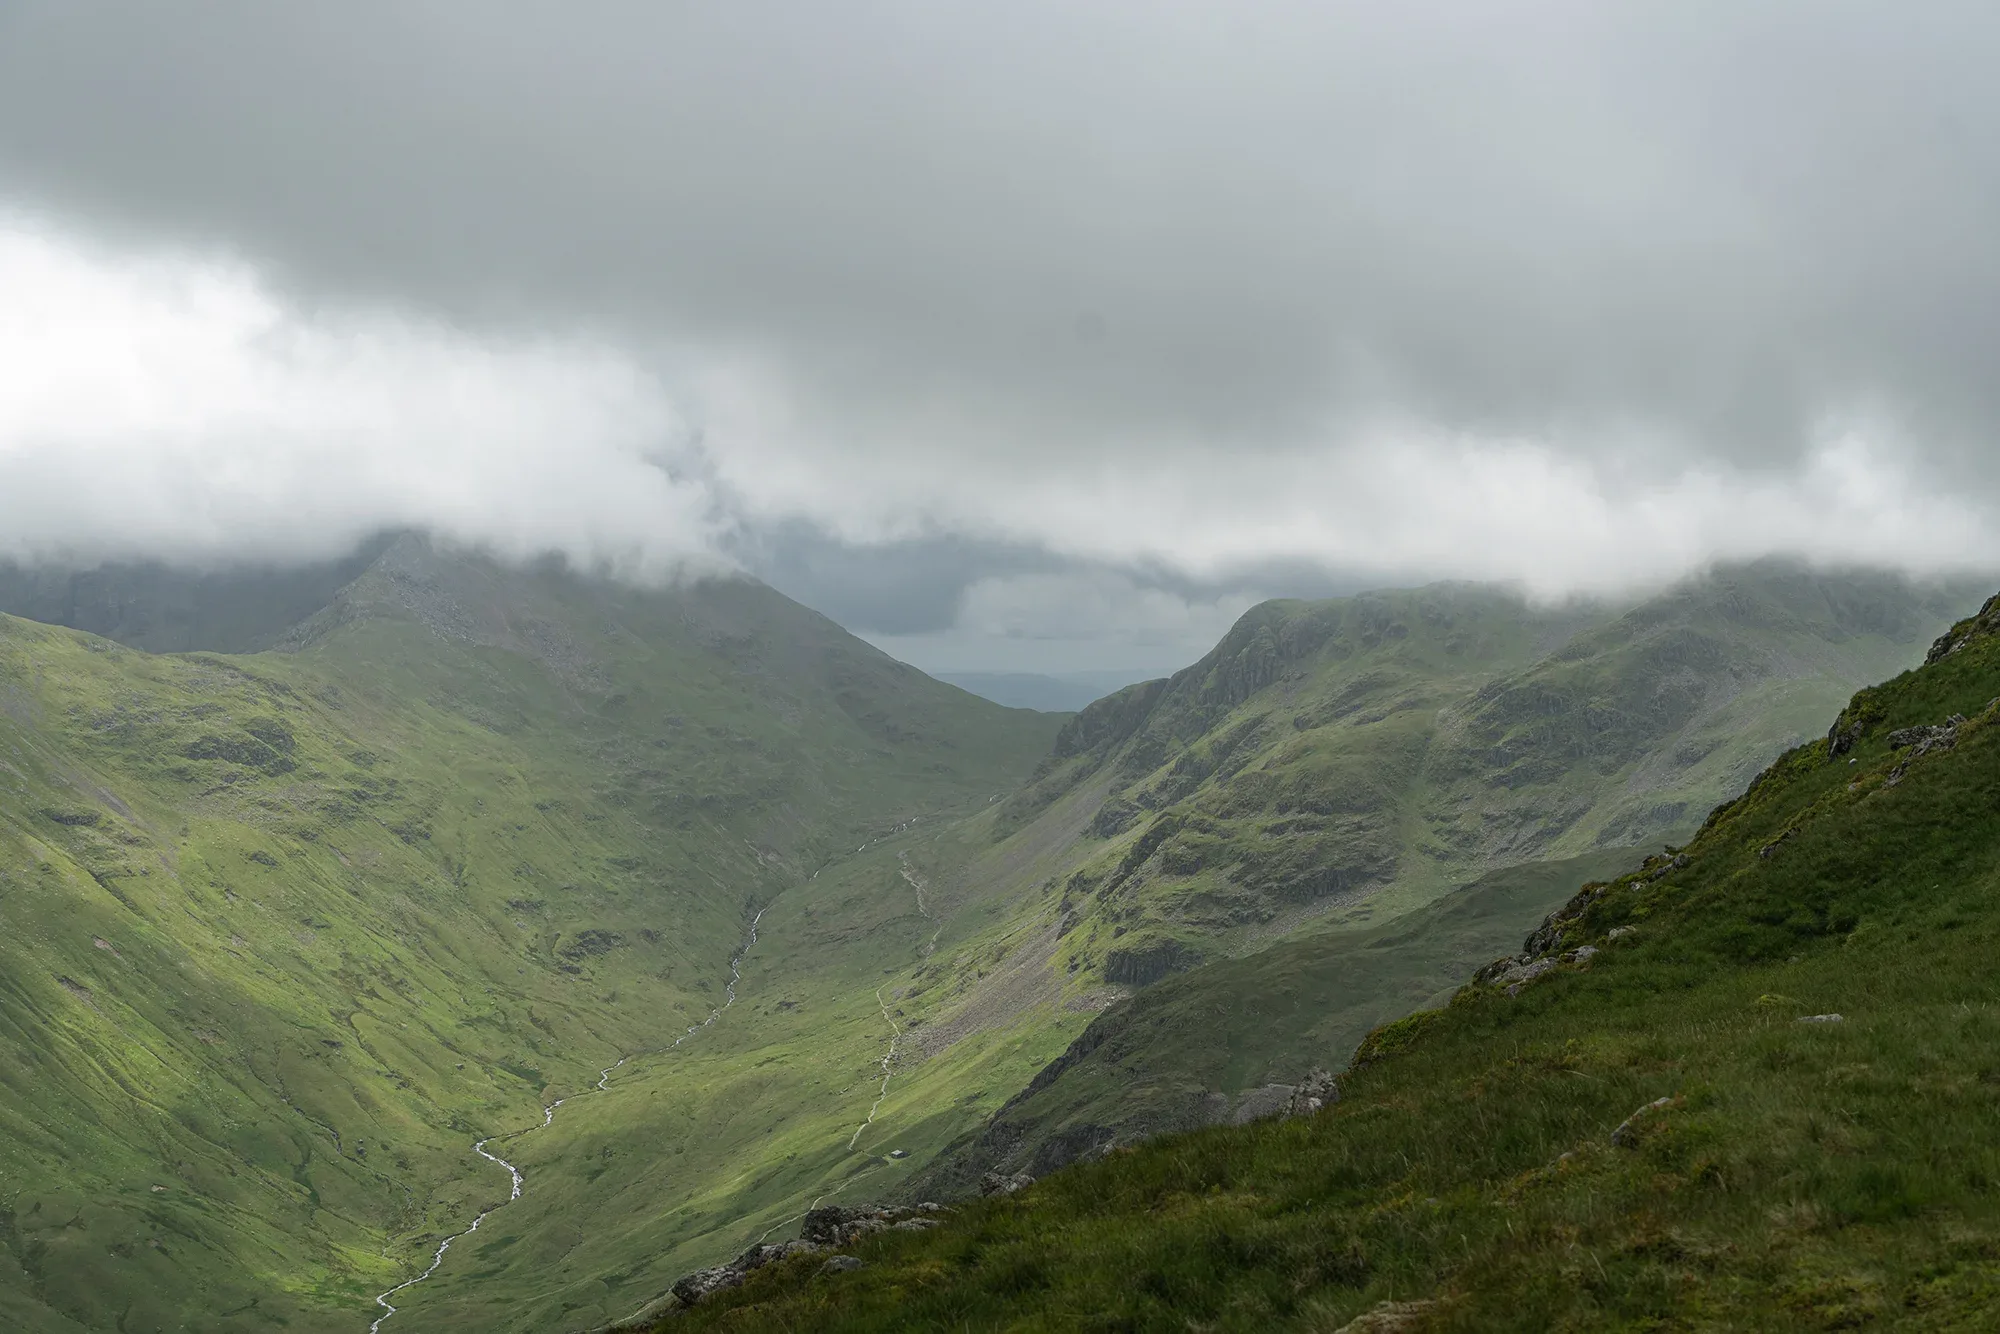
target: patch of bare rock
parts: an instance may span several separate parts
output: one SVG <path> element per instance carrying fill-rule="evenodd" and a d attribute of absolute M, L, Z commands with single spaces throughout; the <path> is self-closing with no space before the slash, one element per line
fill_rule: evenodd
<path fill-rule="evenodd" d="M 825 1206 L 808 1211 L 802 1220 L 799 1239 L 753 1246 L 734 1260 L 687 1274 L 671 1285 L 673 1304 L 665 1310 L 648 1312 L 656 1317 L 695 1306 L 716 1293 L 740 1286 L 749 1274 L 769 1264 L 803 1254 L 828 1254 L 821 1272 L 840 1273 L 860 1268 L 863 1262 L 856 1257 L 834 1253 L 871 1234 L 893 1230 L 920 1231 L 936 1227 L 947 1210 L 941 1204 L 926 1202 L 908 1206 Z"/>

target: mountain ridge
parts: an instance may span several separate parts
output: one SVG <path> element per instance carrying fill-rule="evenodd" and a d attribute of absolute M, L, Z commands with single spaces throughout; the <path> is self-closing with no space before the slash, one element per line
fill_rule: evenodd
<path fill-rule="evenodd" d="M 981 1127 L 1123 991 L 1188 964 L 1150 950 L 1165 935 L 1221 958 L 1311 926 L 1369 929 L 1449 888 L 1443 876 L 1335 884 L 1349 835 L 1393 841 L 1398 859 L 1477 861 L 1431 833 L 1437 794 L 1419 783 L 1439 714 L 1500 676 L 1537 689 L 1480 702 L 1508 726 L 1472 747 L 1482 766 L 1518 766 L 1564 740 L 1509 699 L 1616 698 L 1659 635 L 1613 642 L 1531 674 L 1576 627 L 1533 620 L 1500 594 L 1460 590 L 1448 623 L 1421 616 L 1433 593 L 1268 609 L 1167 708 L 1100 753 L 1056 754 L 1061 719 L 994 706 L 892 660 L 756 583 L 724 580 L 639 591 L 396 540 L 273 653 L 156 655 L 30 622 L 0 620 L 0 969 L 19 984 L 6 1062 L 45 1073 L 0 1098 L 15 1134 L 0 1171 L 20 1186 L 0 1263 L 0 1298 L 54 1328 L 206 1318 L 218 1328 L 341 1328 L 490 1204 L 507 1206 L 396 1303 L 422 1329 L 537 1329 L 610 1319 L 824 1199 L 894 1194 L 949 1145 Z M 1762 702 L 1854 670 L 1854 652 L 1917 656 L 1922 646 L 1874 632 L 1826 649 L 1812 619 L 1754 648 Z M 1254 662 L 1298 615 L 1337 616 L 1351 639 L 1291 680 Z M 525 1128 L 624 1056 L 604 1094 L 569 1101 L 550 1128 L 508 1146 L 528 1190 L 509 1203 L 508 1176 L 470 1149 L 483 1136 Z M 1283 911 L 1231 921 L 1254 901 L 1229 876 L 1230 820 L 1277 857 L 1253 867 Z M 666 1057 L 671 1037 L 714 1011 L 750 919 L 762 912 L 732 1008 Z M 1769 735 L 1746 728 L 1723 750 L 1668 767 L 1716 781 Z M 1501 850 L 1531 804 L 1456 811 Z M 1873 596 L 1918 607 L 1928 595 L 1885 585 Z M 1646 681 L 1711 669 L 1676 660 Z M 1327 807 L 1275 809 L 1301 791 Z"/>
<path fill-rule="evenodd" d="M 1627 610 L 1587 605 L 1537 612 L 1504 592 L 1464 584 L 1311 603 L 1269 602 L 1250 610 L 1208 656 L 1172 677 L 1133 686 L 1096 702 L 1067 722 L 1035 779 L 1000 808 L 995 833 L 1013 838 L 1044 818 L 1085 821 L 1090 833 L 1064 871 L 1063 913 L 1075 919 L 1064 951 L 1080 970 L 1146 979 L 1297 925 L 1328 905 L 1390 891 L 1407 904 L 1499 866 L 1674 838 L 1860 685 L 1917 658 L 1920 645 L 1972 599 L 1964 590 L 1923 591 L 1890 575 L 1828 574 L 1772 563 L 1697 579 Z"/>
<path fill-rule="evenodd" d="M 1588 882 L 1510 954 L 1477 971 L 1444 1004 L 1371 1032 L 1338 1081 L 1339 1099 L 1311 1115 L 1169 1137 L 1067 1169 L 1008 1196 L 964 1203 L 936 1230 L 867 1236 L 847 1246 L 862 1266 L 822 1278 L 810 1257 L 782 1258 L 661 1327 L 865 1331 L 945 1322 L 979 1328 L 1056 1328 L 1079 1311 L 1110 1328 L 1505 1330 L 1699 1326 L 1807 1330 L 1881 1324 L 1932 1330 L 1985 1328 L 2000 1298 L 1991 1054 L 2000 1005 L 1990 961 L 2000 930 L 2000 640 L 1991 603 L 1941 636 L 1920 667 L 1854 694 L 1825 733 L 1787 752 L 1708 816 L 1689 842 L 1611 880 Z"/>

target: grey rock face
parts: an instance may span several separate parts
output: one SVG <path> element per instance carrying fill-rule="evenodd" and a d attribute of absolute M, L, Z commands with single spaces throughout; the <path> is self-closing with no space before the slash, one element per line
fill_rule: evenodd
<path fill-rule="evenodd" d="M 1885 780 L 1884 786 L 1893 787 L 1900 783 L 1912 764 L 1928 755 L 1946 752 L 1955 747 L 1960 727 L 1967 721 L 1962 715 L 1954 715 L 1943 724 L 1900 729 L 1889 734 L 1888 740 L 1892 749 L 1907 752 Z"/>
<path fill-rule="evenodd" d="M 1178 940 L 1165 939 L 1132 946 L 1115 947 L 1107 953 L 1103 975 L 1107 983 L 1143 988 L 1171 974 L 1186 971 L 1203 961 L 1200 951 Z"/>
<path fill-rule="evenodd" d="M 716 1292 L 740 1286 L 745 1276 L 745 1271 L 732 1264 L 703 1269 L 682 1277 L 673 1284 L 671 1291 L 680 1302 L 688 1306 L 696 1305 Z"/>
<path fill-rule="evenodd" d="M 2000 629 L 2000 594 L 1988 600 L 1974 617 L 1948 631 L 1935 640 L 1925 659 L 1926 665 L 1931 665 L 1960 650 L 1981 634 L 1991 634 Z"/>
<path fill-rule="evenodd" d="M 682 1277 L 672 1285 L 671 1295 L 684 1306 L 693 1307 L 715 1293 L 740 1286 L 748 1274 L 764 1266 L 800 1254 L 814 1253 L 889 1229 L 924 1230 L 935 1227 L 946 1210 L 939 1204 L 927 1202 L 908 1207 L 828 1206 L 809 1211 L 802 1222 L 800 1239 L 785 1242 L 755 1245 L 728 1264 L 703 1269 Z M 860 1268 L 863 1262 L 852 1256 L 833 1255 L 822 1268 L 822 1272 L 840 1272 Z"/>
<path fill-rule="evenodd" d="M 996 1172 L 989 1172 L 981 1179 L 980 1190 L 981 1194 L 988 1197 L 1012 1194 L 1034 1183 L 1035 1178 L 1025 1173 L 1004 1174 Z"/>
<path fill-rule="evenodd" d="M 914 1220 L 919 1220 L 918 1227 L 935 1226 L 937 1216 L 945 1212 L 939 1204 L 926 1202 L 912 1206 L 896 1207 L 866 1206 L 823 1206 L 808 1212 L 801 1224 L 801 1240 L 817 1247 L 846 1245 L 865 1236 Z"/>
<path fill-rule="evenodd" d="M 1495 980 L 1506 989 L 1507 994 L 1511 996 L 1518 995 L 1523 987 L 1557 968 L 1557 963 L 1554 959 L 1543 958 L 1524 963 L 1519 963 L 1501 973 Z"/>
<path fill-rule="evenodd" d="M 1324 1068 L 1314 1068 L 1295 1090 L 1284 1115 L 1288 1117 L 1311 1115 L 1340 1100 L 1336 1078 Z"/>

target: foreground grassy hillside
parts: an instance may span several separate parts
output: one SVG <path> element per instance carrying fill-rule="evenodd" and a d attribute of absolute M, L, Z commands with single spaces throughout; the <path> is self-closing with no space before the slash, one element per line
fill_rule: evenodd
<path fill-rule="evenodd" d="M 473 1138 L 539 1124 L 547 1101 L 588 1089 L 622 1056 L 631 1074 L 717 1008 L 753 916 L 832 857 L 915 817 L 984 804 L 1046 752 L 1054 722 L 996 707 L 899 665 L 767 589 L 737 581 L 648 593 L 440 555 L 410 539 L 391 546 L 277 654 L 153 656 L 70 630 L 0 617 L 0 1325 L 23 1329 L 363 1329 L 377 1292 L 420 1271 L 441 1238 L 508 1194 L 507 1175 L 470 1152 Z M 735 1166 L 703 1155 L 679 1178 L 697 1187 Z"/>
<path fill-rule="evenodd" d="M 759 1270 L 745 1286 L 675 1319 L 673 1329 L 1333 1329 L 1368 1313 L 1353 1329 L 1850 1328 L 1985 1329 L 2000 1308 L 2000 973 L 2000 616 L 1990 611 L 1948 634 L 1927 666 L 1856 696 L 1828 737 L 1793 750 L 1712 815 L 1681 853 L 1580 893 L 1535 941 L 1537 957 L 1371 1036 L 1342 1080 L 1342 1100 L 1312 1118 L 1170 1137 L 1055 1175 L 1016 1197 L 967 1205 L 944 1229 L 860 1242 L 861 1270 L 826 1276 L 808 1258 Z"/>

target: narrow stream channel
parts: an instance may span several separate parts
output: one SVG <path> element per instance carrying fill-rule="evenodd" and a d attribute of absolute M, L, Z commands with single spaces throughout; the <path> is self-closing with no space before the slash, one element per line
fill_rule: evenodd
<path fill-rule="evenodd" d="M 512 1163 L 488 1151 L 487 1146 L 497 1140 L 516 1138 L 551 1126 L 556 1110 L 572 1099 L 563 1097 L 545 1106 L 542 1124 L 481 1139 L 472 1146 L 475 1153 L 510 1172 L 511 1190 L 509 1200 L 481 1211 L 464 1230 L 443 1238 L 427 1268 L 418 1275 L 379 1294 L 374 1301 L 385 1311 L 369 1325 L 369 1334 L 378 1334 L 382 1326 L 399 1311 L 389 1298 L 427 1280 L 438 1271 L 452 1243 L 477 1231 L 488 1216 L 523 1196 L 524 1184 L 523 1173 Z M 730 975 L 723 1004 L 715 1008 L 700 1024 L 694 1025 L 667 1047 L 625 1055 L 601 1071 L 595 1087 L 576 1097 L 607 1090 L 609 1075 L 637 1056 L 668 1053 L 712 1024 L 735 1002 L 741 963 L 757 940 L 757 929 L 765 910 L 759 910 L 750 924 L 747 940 L 730 962 Z"/>

